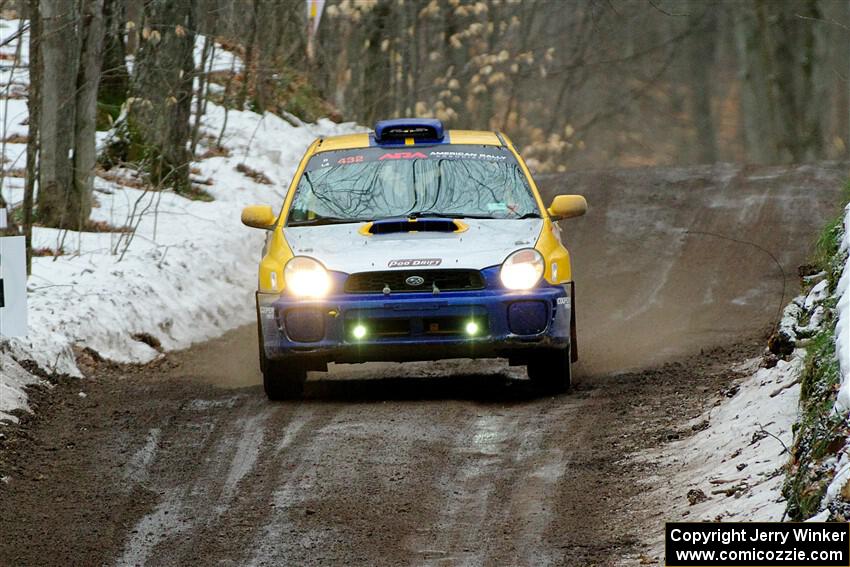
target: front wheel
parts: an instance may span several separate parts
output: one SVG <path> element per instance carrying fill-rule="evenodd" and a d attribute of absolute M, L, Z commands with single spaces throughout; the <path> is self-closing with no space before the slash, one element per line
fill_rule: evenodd
<path fill-rule="evenodd" d="M 527 363 L 527 372 L 530 380 L 535 387 L 547 393 L 560 393 L 569 391 L 571 387 L 571 350 L 568 346 L 564 348 L 549 349 L 534 354 L 532 359 Z"/>
<path fill-rule="evenodd" d="M 264 390 L 268 399 L 273 401 L 295 399 L 300 398 L 303 394 L 307 373 L 306 369 L 295 359 L 277 360 L 265 359 L 262 370 Z"/>
<path fill-rule="evenodd" d="M 300 398 L 303 394 L 304 386 L 306 379 L 306 368 L 295 359 L 275 360 L 268 359 L 265 354 L 263 333 L 258 308 L 257 312 L 258 322 L 257 328 L 258 332 L 259 360 L 265 394 L 269 400 L 275 401 Z"/>

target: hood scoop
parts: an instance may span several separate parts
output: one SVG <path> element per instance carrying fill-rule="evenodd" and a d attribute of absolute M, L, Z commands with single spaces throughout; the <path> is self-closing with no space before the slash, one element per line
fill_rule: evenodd
<path fill-rule="evenodd" d="M 364 225 L 360 232 L 365 235 L 378 235 L 398 233 L 423 232 L 436 232 L 449 233 L 462 232 L 468 229 L 466 225 L 455 219 L 434 217 L 435 218 L 422 218 L 414 219 L 401 217 L 377 220 Z"/>

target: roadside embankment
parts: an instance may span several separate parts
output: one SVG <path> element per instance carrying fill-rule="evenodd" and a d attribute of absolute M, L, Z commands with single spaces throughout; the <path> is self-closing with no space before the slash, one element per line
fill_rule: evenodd
<path fill-rule="evenodd" d="M 807 353 L 801 376 L 800 418 L 795 427 L 795 436 L 783 492 L 788 500 L 787 517 L 796 520 L 809 519 L 843 521 L 850 519 L 850 414 L 850 271 L 848 252 L 850 245 L 850 204 L 843 213 L 826 226 L 819 239 L 815 263 L 817 281 L 812 281 L 810 294 L 817 291 L 822 298 L 821 309 L 811 316 L 823 320 L 820 329 L 805 345 Z"/>

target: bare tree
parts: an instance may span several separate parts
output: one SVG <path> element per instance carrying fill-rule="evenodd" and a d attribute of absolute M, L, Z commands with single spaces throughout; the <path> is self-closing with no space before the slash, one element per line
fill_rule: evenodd
<path fill-rule="evenodd" d="M 39 141 L 40 105 L 40 96 L 42 71 L 39 42 L 41 35 L 41 22 L 39 10 L 39 0 L 28 0 L 28 5 L 30 20 L 29 53 L 29 68 L 30 82 L 27 99 L 28 115 L 28 136 L 26 154 L 26 168 L 25 187 L 23 201 L 23 223 L 27 261 L 27 273 L 31 273 L 33 209 L 34 198 L 37 175 L 37 165 Z"/>
<path fill-rule="evenodd" d="M 73 158 L 74 124 L 76 109 L 76 87 L 78 60 L 76 28 L 77 16 L 75 3 L 62 0 L 40 0 L 39 11 L 43 27 L 39 43 L 42 68 L 41 100 L 39 118 L 40 148 L 38 206 L 39 221 L 49 226 L 64 227 L 74 226 L 80 217 L 80 201 L 73 198 Z"/>
<path fill-rule="evenodd" d="M 713 113 L 711 104 L 712 94 L 712 86 L 711 73 L 716 42 L 716 13 L 709 7 L 703 6 L 703 13 L 697 15 L 699 22 L 686 41 L 688 75 L 687 79 L 690 87 L 692 104 L 691 112 L 696 132 L 696 161 L 703 163 L 714 163 L 718 158 Z M 690 3 L 691 8 L 697 8 L 696 3 Z"/>
<path fill-rule="evenodd" d="M 95 137 L 97 109 L 97 95 L 102 63 L 104 32 L 104 0 L 86 0 L 81 3 L 80 23 L 79 27 L 80 43 L 79 70 L 77 77 L 73 162 L 74 180 L 71 202 L 79 203 L 72 208 L 78 216 L 77 226 L 84 226 L 91 212 L 94 171 L 96 160 L 96 142 Z"/>
<path fill-rule="evenodd" d="M 733 5 L 739 61 L 741 70 L 743 134 L 749 159 L 759 162 L 801 161 L 821 154 L 823 143 L 821 112 L 814 100 L 820 60 L 818 53 L 820 29 L 812 24 L 820 19 L 821 12 L 818 0 L 788 0 L 781 2 L 758 0 L 749 5 Z"/>
<path fill-rule="evenodd" d="M 104 33 L 102 69 L 98 91 L 98 102 L 109 117 L 113 119 L 117 118 L 121 108 L 126 99 L 129 86 L 129 75 L 126 64 L 126 56 L 127 52 L 124 39 L 125 22 L 127 17 L 124 2 L 120 0 L 104 0 L 103 5 Z"/>
<path fill-rule="evenodd" d="M 131 99 L 128 105 L 128 126 L 131 139 L 130 159 L 148 163 L 152 182 L 156 185 L 164 183 L 179 192 L 190 190 L 188 145 L 191 131 L 190 122 L 194 64 L 193 54 L 194 42 L 194 2 L 190 0 L 151 0 L 145 4 L 145 23 L 131 83 Z"/>

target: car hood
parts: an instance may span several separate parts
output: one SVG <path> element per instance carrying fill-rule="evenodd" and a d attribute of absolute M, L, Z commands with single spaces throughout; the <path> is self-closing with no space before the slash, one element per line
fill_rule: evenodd
<path fill-rule="evenodd" d="M 536 244 L 543 225 L 542 219 L 503 220 L 499 219 L 462 219 L 469 229 L 463 232 L 406 232 L 377 235 L 366 235 L 359 233 L 364 223 L 317 226 L 289 227 L 282 229 L 293 254 L 313 257 L 323 263 L 328 270 L 349 273 L 395 269 L 409 269 L 414 267 L 481 269 L 500 264 L 514 250 L 531 247 Z"/>

